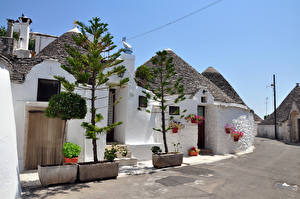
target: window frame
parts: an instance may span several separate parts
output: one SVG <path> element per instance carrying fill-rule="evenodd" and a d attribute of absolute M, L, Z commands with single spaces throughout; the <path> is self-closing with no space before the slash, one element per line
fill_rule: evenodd
<path fill-rule="evenodd" d="M 148 106 L 148 100 L 146 96 L 139 95 L 138 102 L 138 107 L 141 108 L 147 108 Z M 146 103 L 143 102 L 145 98 L 146 102 Z"/>
<path fill-rule="evenodd" d="M 180 106 L 169 106 L 169 115 L 180 115 Z M 170 110 L 173 108 L 174 108 L 178 109 L 178 113 L 176 113 L 173 111 Z M 177 110 L 176 109 L 176 111 L 177 111 Z"/>
<path fill-rule="evenodd" d="M 41 95 L 41 82 L 45 81 L 46 83 L 46 81 L 50 82 L 54 82 L 58 84 L 57 90 L 56 94 L 59 94 L 61 91 L 61 84 L 58 80 L 48 79 L 42 78 L 38 78 L 37 89 L 37 98 L 36 96 L 37 101 L 43 102 L 47 102 L 49 101 L 52 95 L 49 98 L 49 99 L 45 100 Z M 54 93 L 53 95 L 55 95 Z"/>

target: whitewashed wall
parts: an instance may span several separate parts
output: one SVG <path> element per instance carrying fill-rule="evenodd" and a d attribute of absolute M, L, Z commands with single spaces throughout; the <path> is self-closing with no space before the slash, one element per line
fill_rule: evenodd
<path fill-rule="evenodd" d="M 37 54 L 49 44 L 53 41 L 57 39 L 57 37 L 45 36 L 33 33 L 32 39 L 33 37 L 35 40 L 35 50 L 36 54 Z"/>
<path fill-rule="evenodd" d="M 70 81 L 74 80 L 72 76 L 65 71 L 60 67 L 60 63 L 54 60 L 47 60 L 33 67 L 31 71 L 27 74 L 25 82 L 21 84 L 17 83 L 12 83 L 12 91 L 16 125 L 17 136 L 18 150 L 19 165 L 21 172 L 24 168 L 26 153 L 26 122 L 28 115 L 26 110 L 30 109 L 31 106 L 39 107 L 46 107 L 48 102 L 36 102 L 37 98 L 38 78 L 49 79 L 54 79 L 53 76 L 58 75 L 63 76 Z M 68 121 L 67 132 L 67 141 L 69 141 L 80 145 L 83 149 L 80 155 L 80 161 L 89 161 L 93 159 L 92 151 L 92 147 L 91 140 L 86 140 L 84 135 L 85 135 L 84 129 L 80 125 L 82 121 L 89 121 L 89 110 L 87 116 L 84 120 L 74 120 Z M 105 118 L 102 122 L 97 125 L 106 125 L 107 121 L 107 100 L 106 97 L 103 101 L 98 100 L 96 103 L 97 107 L 104 107 L 99 110 Z M 98 141 L 97 139 L 98 147 L 98 155 L 100 159 L 103 159 L 103 155 L 105 147 L 106 139 L 106 135 L 104 134 L 100 136 Z M 108 95 L 108 91 L 107 90 L 99 92 L 98 93 L 99 96 L 103 96 Z M 89 95 L 87 93 L 79 92 L 79 94 L 84 95 Z"/>
<path fill-rule="evenodd" d="M 215 154 L 221 154 L 234 153 L 246 150 L 248 148 L 253 145 L 254 139 L 254 121 L 253 114 L 249 112 L 250 111 L 239 107 L 224 105 L 214 105 L 210 106 L 207 112 L 207 118 L 206 122 L 207 128 L 206 135 L 208 135 L 208 140 L 206 141 Z M 234 126 L 237 130 L 241 131 L 245 134 L 238 142 L 234 142 L 232 137 L 225 133 L 224 127 L 226 124 L 230 124 Z"/>
<path fill-rule="evenodd" d="M 258 132 L 257 136 L 262 137 L 268 138 L 275 139 L 275 129 L 274 125 L 260 125 L 262 124 L 258 125 L 257 132 Z M 290 142 L 290 127 L 288 123 L 288 121 L 287 121 L 283 123 L 282 123 L 277 126 L 278 136 L 279 139 L 284 141 L 286 142 Z"/>
<path fill-rule="evenodd" d="M 0 117 L 0 153 L 1 160 L 0 165 L 0 177 L 1 181 L 0 186 L 0 192 L 1 198 L 13 199 L 19 196 L 21 191 L 19 179 L 19 170 L 18 165 L 17 150 L 16 131 L 14 114 L 13 107 L 10 81 L 9 72 L 4 66 L 0 64 L 0 108 L 1 112 Z"/>

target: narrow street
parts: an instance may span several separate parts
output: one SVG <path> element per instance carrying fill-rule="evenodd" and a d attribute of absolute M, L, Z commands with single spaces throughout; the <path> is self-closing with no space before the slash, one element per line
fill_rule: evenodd
<path fill-rule="evenodd" d="M 278 141 L 261 138 L 256 138 L 255 145 L 256 148 L 254 152 L 237 158 L 225 160 L 209 164 L 204 164 L 193 166 L 188 166 L 177 168 L 166 169 L 157 173 L 135 176 L 123 177 L 116 180 L 110 180 L 86 183 L 23 190 L 23 198 L 81 198 L 88 199 L 96 198 L 100 199 L 111 198 L 121 198 L 125 199 L 141 198 L 145 199 L 150 198 L 193 198 L 230 199 L 234 198 L 241 199 L 261 199 L 266 198 L 275 199 L 300 198 L 300 145 L 288 145 Z"/>

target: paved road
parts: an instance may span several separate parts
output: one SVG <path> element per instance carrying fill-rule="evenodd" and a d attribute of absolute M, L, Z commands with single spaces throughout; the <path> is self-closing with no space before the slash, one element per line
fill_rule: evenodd
<path fill-rule="evenodd" d="M 156 173 L 137 176 L 133 176 L 104 181 L 52 187 L 45 189 L 38 189 L 26 190 L 23 198 L 78 198 L 91 199 L 95 198 L 100 199 L 112 199 L 116 198 L 129 199 L 172 198 L 223 199 L 231 199 L 235 198 L 240 199 L 275 199 L 300 198 L 300 146 L 288 145 L 277 141 L 261 138 L 257 138 L 255 143 L 256 149 L 254 153 L 245 155 L 238 158 L 226 160 L 210 164 L 206 164 L 168 169 Z"/>

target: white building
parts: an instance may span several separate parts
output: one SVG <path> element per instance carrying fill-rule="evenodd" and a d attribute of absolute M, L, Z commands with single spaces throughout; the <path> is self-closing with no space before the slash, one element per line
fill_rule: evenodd
<path fill-rule="evenodd" d="M 300 90 L 299 83 L 297 83 L 293 90 L 287 96 L 276 110 L 277 122 L 277 135 L 278 139 L 282 140 L 289 143 L 300 143 L 300 113 L 299 109 L 300 105 Z M 270 115 L 258 125 L 258 136 L 270 138 L 275 138 L 274 112 Z"/>
<path fill-rule="evenodd" d="M 38 164 L 53 163 L 59 163 L 63 140 L 61 135 L 64 123 L 59 119 L 51 119 L 44 116 L 43 111 L 47 106 L 47 102 L 52 95 L 58 93 L 63 89 L 53 77 L 55 75 L 65 76 L 68 80 L 74 80 L 72 76 L 63 70 L 59 65 L 67 64 L 66 59 L 68 55 L 65 49 L 65 44 L 76 46 L 71 36 L 78 34 L 78 29 L 73 29 L 57 38 L 40 50 L 36 56 L 27 58 L 12 56 L 12 51 L 1 51 L 10 61 L 10 66 L 13 101 L 17 135 L 19 165 L 21 170 L 28 169 L 35 169 Z M 170 151 L 175 150 L 173 144 L 180 143 L 180 150 L 186 154 L 189 148 L 193 146 L 212 150 L 215 154 L 233 153 L 244 150 L 253 144 L 255 130 L 253 112 L 247 107 L 227 81 L 214 68 L 208 68 L 202 75 L 178 56 L 172 50 L 168 49 L 168 55 L 172 57 L 177 74 L 175 78 L 182 77 L 187 99 L 179 104 L 171 104 L 172 108 L 180 111 L 187 109 L 187 114 L 199 114 L 205 116 L 205 122 L 200 125 L 191 124 L 181 120 L 186 126 L 177 133 L 167 132 L 167 139 Z M 127 145 L 134 156 L 139 159 L 151 159 L 151 147 L 155 145 L 163 147 L 162 135 L 152 130 L 153 127 L 160 126 L 160 113 L 157 104 L 151 101 L 146 105 L 141 103 L 143 96 L 143 85 L 135 82 L 135 57 L 128 48 L 120 58 L 124 60 L 123 64 L 127 70 L 123 77 L 129 77 L 131 81 L 124 87 L 107 89 L 97 94 L 105 98 L 97 101 L 97 107 L 105 107 L 100 110 L 105 119 L 100 126 L 119 121 L 124 122 L 107 135 L 101 135 L 98 141 L 98 157 L 103 160 L 103 153 L 107 143 L 116 142 Z M 80 125 L 82 121 L 88 121 L 89 113 L 84 120 L 72 120 L 67 123 L 67 133 L 66 140 L 80 145 L 83 149 L 80 156 L 80 161 L 88 161 L 93 160 L 91 140 L 85 140 L 84 130 Z M 239 130 L 244 132 L 245 136 L 238 142 L 234 142 L 231 136 L 225 133 L 224 125 L 228 123 L 233 125 Z M 112 106 L 113 102 L 121 96 L 122 100 L 116 106 Z M 121 77 L 115 76 L 110 81 L 114 82 Z M 151 110 L 151 114 L 142 110 L 146 108 Z M 150 59 L 145 64 L 151 67 Z M 83 96 L 89 93 L 78 92 Z M 180 120 L 178 116 L 174 115 L 176 120 Z M 215 76 L 219 77 L 216 82 Z"/>

